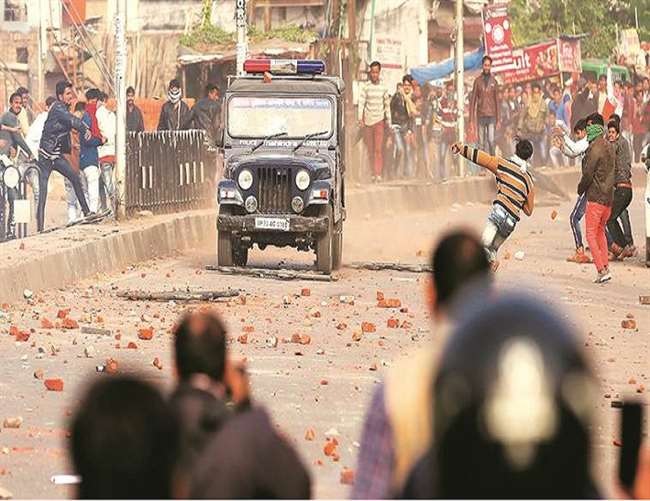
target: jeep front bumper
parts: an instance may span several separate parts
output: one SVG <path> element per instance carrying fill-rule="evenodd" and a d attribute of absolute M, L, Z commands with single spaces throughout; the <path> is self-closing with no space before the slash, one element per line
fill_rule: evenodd
<path fill-rule="evenodd" d="M 326 232 L 329 226 L 329 219 L 327 216 L 319 217 L 309 217 L 293 215 L 269 216 L 252 214 L 254 215 L 219 215 L 217 219 L 217 229 L 223 231 L 247 233 L 263 232 L 284 233 L 322 233 Z M 271 229 L 264 227 L 260 224 L 261 220 L 268 220 L 273 219 L 288 220 L 288 229 Z"/>

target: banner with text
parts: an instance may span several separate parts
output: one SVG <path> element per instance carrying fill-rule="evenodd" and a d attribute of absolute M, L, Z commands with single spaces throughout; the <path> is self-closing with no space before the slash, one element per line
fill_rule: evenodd
<path fill-rule="evenodd" d="M 549 41 L 531 45 L 513 50 L 513 60 L 514 68 L 501 73 L 499 78 L 502 84 L 510 84 L 551 77 L 560 74 L 558 59 L 558 45 L 556 40 Z"/>
<path fill-rule="evenodd" d="M 513 52 L 512 31 L 507 8 L 507 4 L 499 3 L 484 7 L 483 12 L 483 25 L 486 54 L 493 58 L 492 73 L 499 73 L 513 68 Z"/>

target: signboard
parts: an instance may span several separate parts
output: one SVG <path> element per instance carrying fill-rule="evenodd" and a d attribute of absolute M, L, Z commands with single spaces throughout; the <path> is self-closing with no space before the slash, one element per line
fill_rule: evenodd
<path fill-rule="evenodd" d="M 402 40 L 393 38 L 383 37 L 379 37 L 375 39 L 374 50 L 374 59 L 380 61 L 382 65 L 382 73 L 381 77 L 383 82 L 387 87 L 390 93 L 394 92 L 396 86 L 401 80 L 406 71 L 403 62 L 404 61 Z"/>
<path fill-rule="evenodd" d="M 483 14 L 483 25 L 486 54 L 493 59 L 492 70 L 495 74 L 513 68 L 513 47 L 511 26 L 507 9 L 507 4 L 498 3 L 485 7 Z"/>
<path fill-rule="evenodd" d="M 559 74 L 558 51 L 558 45 L 556 40 L 531 45 L 513 50 L 513 60 L 514 68 L 506 71 L 500 74 L 500 80 L 505 84 L 509 84 L 551 77 Z"/>
<path fill-rule="evenodd" d="M 561 37 L 557 39 L 559 58 L 559 70 L 562 72 L 572 73 L 574 72 L 578 73 L 582 72 L 581 49 L 581 43 L 579 38 L 563 38 Z"/>

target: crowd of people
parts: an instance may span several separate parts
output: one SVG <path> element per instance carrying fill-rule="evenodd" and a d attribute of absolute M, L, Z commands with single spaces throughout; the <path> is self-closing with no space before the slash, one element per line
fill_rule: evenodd
<path fill-rule="evenodd" d="M 465 112 L 468 139 L 492 155 L 498 152 L 504 157 L 513 155 L 515 137 L 526 137 L 533 145 L 535 152 L 531 160 L 532 167 L 548 166 L 563 167 L 572 163 L 563 153 L 560 130 L 571 131 L 580 119 L 597 112 L 608 118 L 612 113 L 620 117 L 620 134 L 630 143 L 633 161 L 640 162 L 641 148 L 650 141 L 650 78 L 638 78 L 636 82 L 616 80 L 608 91 L 607 76 L 601 74 L 597 80 L 576 75 L 563 84 L 559 78 L 509 85 L 500 85 L 497 77 L 492 74 L 492 58 L 484 56 L 481 73 L 475 80 L 466 100 Z M 370 66 L 368 82 L 360 88 L 358 104 L 358 121 L 366 144 L 373 182 L 385 179 L 429 178 L 438 181 L 457 175 L 459 171 L 447 154 L 457 135 L 458 105 L 455 85 L 451 80 L 440 86 L 429 83 L 421 85 L 409 75 L 405 75 L 393 94 L 381 81 L 381 62 L 375 61 Z M 470 167 L 470 175 L 480 172 Z"/>
<path fill-rule="evenodd" d="M 28 89 L 21 87 L 9 98 L 9 108 L 0 118 L 0 154 L 15 159 L 21 174 L 32 190 L 38 231 L 43 231 L 49 178 L 52 171 L 57 171 L 64 177 L 66 196 L 68 225 L 92 216 L 105 217 L 115 210 L 116 196 L 114 177 L 115 155 L 116 116 L 108 105 L 108 94 L 97 88 L 88 89 L 83 96 L 75 95 L 71 83 L 63 81 L 56 84 L 56 95 L 46 98 L 44 110 L 37 114 Z M 219 88 L 213 84 L 207 84 L 206 95 L 191 108 L 182 100 L 180 83 L 173 79 L 169 84 L 167 101 L 162 105 L 157 130 L 201 129 L 206 131 L 209 139 L 216 139 L 220 117 Z M 128 132 L 142 132 L 146 129 L 143 114 L 135 103 L 135 90 L 131 86 L 127 90 L 126 128 Z M 10 239 L 16 236 L 12 202 L 17 196 L 15 188 L 9 192 L 9 208 L 6 238 Z"/>
<path fill-rule="evenodd" d="M 598 383 L 576 331 L 554 308 L 521 292 L 495 290 L 489 259 L 480 240 L 468 231 L 454 230 L 443 237 L 432 252 L 432 272 L 426 291 L 435 331 L 434 341 L 395 364 L 374 391 L 363 425 L 354 484 L 350 494 L 353 499 L 415 498 L 601 498 L 603 480 L 593 476 L 595 414 Z M 201 306 L 182 315 L 173 329 L 172 344 L 177 382 L 168 395 L 138 376 L 102 376 L 90 383 L 71 420 L 70 456 L 80 480 L 77 495 L 83 498 L 309 498 L 313 492 L 310 470 L 251 392 L 245 366 L 229 353 L 228 331 L 220 315 Z M 635 483 L 620 486 L 618 494 L 631 499 L 650 495 L 650 450 L 645 443 L 640 452 Z"/>

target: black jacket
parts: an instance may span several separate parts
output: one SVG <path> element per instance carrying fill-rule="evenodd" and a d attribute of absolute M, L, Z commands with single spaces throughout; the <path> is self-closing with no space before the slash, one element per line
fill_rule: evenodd
<path fill-rule="evenodd" d="M 86 125 L 69 111 L 64 103 L 60 101 L 55 101 L 50 108 L 44 127 L 40 143 L 39 153 L 47 159 L 52 159 L 61 158 L 63 154 L 67 154 L 72 151 L 70 133 L 72 129 L 77 130 L 80 135 L 84 135 L 88 129 Z"/>
<path fill-rule="evenodd" d="M 206 447 L 200 461 L 196 462 L 190 497 L 196 499 L 309 499 L 311 494 L 311 480 L 308 471 L 291 445 L 279 435 L 266 412 L 260 409 L 253 409 L 238 414 L 227 421 Z"/>
<path fill-rule="evenodd" d="M 393 124 L 401 126 L 404 129 L 413 130 L 413 122 L 412 117 L 409 116 L 404 98 L 401 93 L 397 92 L 392 98 L 390 103 L 391 115 L 391 120 Z"/>
<path fill-rule="evenodd" d="M 164 103 L 162 107 L 158 125 L 158 130 L 179 130 L 183 129 L 189 118 L 190 110 L 187 104 L 181 100 L 178 104 L 178 107 L 168 101 Z"/>
<path fill-rule="evenodd" d="M 204 97 L 197 102 L 191 110 L 183 129 L 197 129 L 206 131 L 211 138 L 216 138 L 219 126 L 221 107 L 220 102 Z"/>
<path fill-rule="evenodd" d="M 142 112 L 135 104 L 132 110 L 127 109 L 126 121 L 127 125 L 127 132 L 141 132 L 145 130 Z"/>

